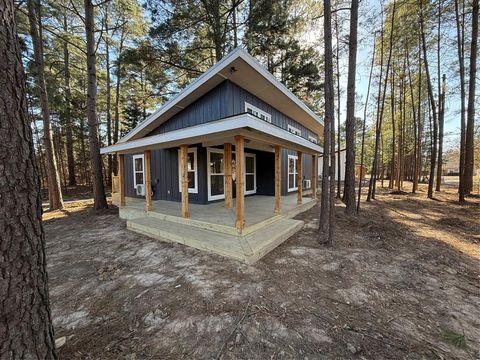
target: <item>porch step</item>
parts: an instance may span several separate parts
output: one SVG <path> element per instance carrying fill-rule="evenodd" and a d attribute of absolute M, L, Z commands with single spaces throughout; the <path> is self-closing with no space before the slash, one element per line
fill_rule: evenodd
<path fill-rule="evenodd" d="M 303 227 L 303 221 L 284 218 L 265 226 L 246 235 L 234 234 L 227 234 L 217 231 L 209 230 L 166 220 L 161 220 L 151 217 L 145 216 L 142 218 L 138 218 L 127 220 L 127 228 L 138 233 L 163 241 L 179 243 L 202 250 L 211 252 L 247 263 L 251 264 L 258 260 L 286 240 Z"/>

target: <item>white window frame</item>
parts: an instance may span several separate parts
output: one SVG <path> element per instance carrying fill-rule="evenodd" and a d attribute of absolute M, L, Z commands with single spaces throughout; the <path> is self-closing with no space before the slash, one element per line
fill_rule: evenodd
<path fill-rule="evenodd" d="M 318 143 L 318 141 L 316 137 L 309 135 L 308 138 L 308 140 L 316 144 Z"/>
<path fill-rule="evenodd" d="M 216 195 L 211 195 L 211 179 L 210 158 L 210 154 L 213 153 L 219 153 L 224 154 L 224 150 L 223 149 L 211 148 L 207 148 L 207 183 L 208 197 L 208 201 L 218 200 L 226 198 L 225 197 L 225 193 Z M 215 175 L 219 176 L 223 176 L 224 180 L 224 191 L 225 189 L 225 174 L 224 172 L 222 173 L 216 173 Z"/>
<path fill-rule="evenodd" d="M 193 188 L 188 187 L 188 193 L 192 193 L 197 194 L 198 192 L 198 171 L 197 152 L 197 148 L 195 147 L 193 147 L 188 149 L 187 153 L 193 153 L 194 155 L 194 168 L 193 173 L 194 171 L 195 187 Z M 178 172 L 179 186 L 179 190 L 180 194 L 182 192 L 181 179 L 181 157 L 180 148 L 178 151 Z"/>
<path fill-rule="evenodd" d="M 246 169 L 246 158 L 245 161 L 245 170 L 244 189 L 244 194 L 247 195 L 254 194 L 256 193 L 257 185 L 256 166 L 256 154 L 250 153 L 245 153 L 245 159 L 248 155 L 248 157 L 253 157 L 254 165 L 254 172 L 252 173 L 248 173 L 248 175 L 254 175 L 254 186 L 253 190 L 246 191 L 246 178 L 247 174 Z"/>
<path fill-rule="evenodd" d="M 288 130 L 289 132 L 299 136 L 301 136 L 301 130 L 290 124 L 288 124 Z"/>
<path fill-rule="evenodd" d="M 225 193 L 217 195 L 211 195 L 211 179 L 210 158 L 210 153 L 219 153 L 224 154 L 224 150 L 216 148 L 207 148 L 207 187 L 208 201 L 220 200 L 225 198 Z M 247 191 L 246 188 L 246 177 L 247 173 L 245 172 L 244 187 L 244 194 L 247 195 L 256 194 L 257 190 L 257 183 L 256 160 L 256 154 L 252 153 L 244 153 L 245 157 L 249 156 L 254 158 L 254 189 Z M 221 173 L 214 174 L 220 176 L 221 174 L 224 178 L 224 190 L 225 188 L 225 172 Z M 235 151 L 232 151 L 232 154 L 235 154 Z M 248 173 L 250 175 L 253 173 Z"/>
<path fill-rule="evenodd" d="M 272 119 L 271 114 L 270 114 L 251 104 L 247 102 L 245 102 L 245 112 L 247 113 L 251 113 L 248 111 L 249 107 L 252 111 L 251 114 L 269 123 L 272 123 Z M 261 116 L 263 115 L 265 119 L 262 119 Z"/>
<path fill-rule="evenodd" d="M 138 188 L 137 187 L 136 178 L 136 174 L 139 173 L 140 173 L 140 171 L 136 171 L 135 166 L 136 159 L 142 159 L 142 172 L 141 170 L 143 177 L 143 184 L 137 184 L 145 186 L 146 185 L 145 178 L 145 167 L 144 154 L 139 154 L 137 155 L 133 155 L 133 179 L 134 189 Z"/>
<path fill-rule="evenodd" d="M 290 187 L 289 178 L 290 178 L 290 174 L 293 174 L 294 176 L 294 182 L 298 175 L 298 156 L 296 155 L 288 155 L 287 168 L 287 182 L 288 192 L 298 191 L 298 182 L 296 187 Z M 295 172 L 294 173 L 290 173 L 289 167 L 289 163 L 291 158 L 294 159 L 294 164 L 295 164 L 294 168 Z"/>

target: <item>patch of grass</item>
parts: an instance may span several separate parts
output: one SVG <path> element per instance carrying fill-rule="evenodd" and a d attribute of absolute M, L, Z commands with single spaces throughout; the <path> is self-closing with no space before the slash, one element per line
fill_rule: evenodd
<path fill-rule="evenodd" d="M 465 349 L 467 345 L 466 344 L 466 338 L 464 334 L 459 334 L 453 331 L 449 330 L 448 330 L 444 332 L 444 337 L 446 341 L 455 346 L 459 348 Z"/>

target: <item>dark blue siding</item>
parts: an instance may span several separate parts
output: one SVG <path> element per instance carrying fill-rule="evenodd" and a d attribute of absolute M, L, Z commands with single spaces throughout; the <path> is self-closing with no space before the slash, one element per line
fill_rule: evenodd
<path fill-rule="evenodd" d="M 277 110 L 242 88 L 231 82 L 226 80 L 202 97 L 161 125 L 151 132 L 148 136 L 153 135 L 218 120 L 226 117 L 245 113 L 245 101 L 265 111 L 271 115 L 273 124 L 287 130 L 289 124 L 301 130 L 302 137 L 307 138 L 310 136 L 317 138 L 317 134 Z"/>

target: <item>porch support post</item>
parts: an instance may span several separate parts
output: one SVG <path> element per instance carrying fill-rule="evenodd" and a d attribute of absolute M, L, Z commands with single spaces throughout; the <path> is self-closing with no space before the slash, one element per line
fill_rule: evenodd
<path fill-rule="evenodd" d="M 280 215 L 281 211 L 281 149 L 279 145 L 275 145 L 275 213 Z"/>
<path fill-rule="evenodd" d="M 245 141 L 244 136 L 238 135 L 235 138 L 236 164 L 236 227 L 240 233 L 245 226 L 245 201 L 244 197 L 245 175 L 245 164 L 244 145 Z"/>
<path fill-rule="evenodd" d="M 224 177 L 225 185 L 224 183 L 225 189 L 225 208 L 232 208 L 233 204 L 232 195 L 232 143 L 224 143 Z"/>
<path fill-rule="evenodd" d="M 312 191 L 312 198 L 315 199 L 317 198 L 317 187 L 318 173 L 317 160 L 317 156 L 318 155 L 314 154 L 312 156 L 312 171 L 311 175 Z"/>
<path fill-rule="evenodd" d="M 125 177 L 124 154 L 118 154 L 118 177 L 119 197 L 119 206 L 122 207 L 126 205 L 125 196 Z"/>
<path fill-rule="evenodd" d="M 151 211 L 152 209 L 152 201 L 151 180 L 151 151 L 149 150 L 145 150 L 144 152 L 145 170 L 145 198 L 146 200 L 145 211 Z"/>
<path fill-rule="evenodd" d="M 182 201 L 181 210 L 183 218 L 188 218 L 189 216 L 188 189 L 188 166 L 187 162 L 188 154 L 188 145 L 184 144 L 180 146 L 180 150 L 181 182 L 181 188 L 182 192 L 181 197 Z"/>
<path fill-rule="evenodd" d="M 297 164 L 297 188 L 298 186 L 297 195 L 297 205 L 301 205 L 302 204 L 303 186 L 302 163 L 303 158 L 303 154 L 301 151 L 297 151 L 297 155 L 298 159 Z"/>

